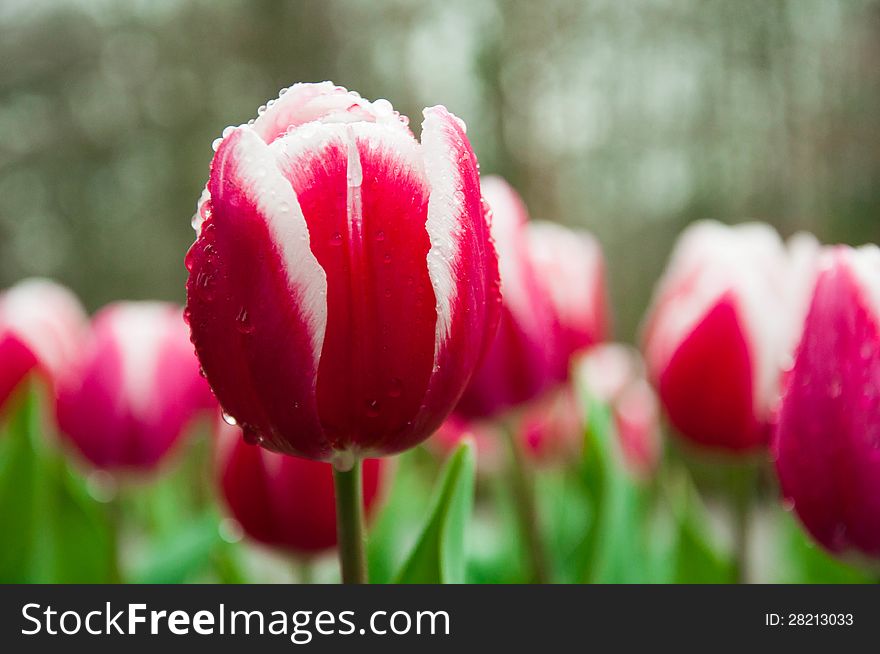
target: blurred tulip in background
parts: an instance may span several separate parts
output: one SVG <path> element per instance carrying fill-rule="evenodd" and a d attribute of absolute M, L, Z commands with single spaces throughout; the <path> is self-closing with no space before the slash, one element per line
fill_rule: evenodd
<path fill-rule="evenodd" d="M 537 397 L 556 382 L 554 366 L 558 335 L 555 331 L 554 316 L 549 296 L 538 278 L 538 272 L 531 259 L 527 237 L 528 212 L 521 198 L 507 182 L 498 177 L 488 177 L 482 180 L 483 198 L 491 210 L 491 232 L 498 252 L 501 287 L 503 298 L 501 318 L 497 333 L 486 356 L 472 378 L 455 411 L 468 419 L 492 417 Z"/>
<path fill-rule="evenodd" d="M 797 276 L 802 275 L 810 252 L 805 241 L 799 241 L 797 250 L 790 253 L 774 230 L 766 224 L 750 223 L 732 226 L 706 221 L 693 224 L 681 235 L 663 277 L 659 281 L 644 325 L 643 345 L 650 378 L 655 385 L 670 422 L 681 436 L 700 447 L 731 453 L 750 452 L 767 445 L 772 411 L 778 400 L 781 369 L 791 355 L 802 310 Z"/>
<path fill-rule="evenodd" d="M 309 557 L 335 547 L 337 540 L 332 464 L 273 453 L 245 441 L 239 428 L 218 420 L 217 451 L 217 469 L 219 483 L 226 506 L 248 536 L 256 541 L 294 555 Z M 388 462 L 378 459 L 364 460 L 362 483 L 364 508 L 368 518 L 375 512 L 387 474 Z"/>
<path fill-rule="evenodd" d="M 121 302 L 106 306 L 93 318 L 90 330 L 75 359 L 59 378 L 57 393 L 57 419 L 61 431 L 80 454 L 94 467 L 110 471 L 147 471 L 155 468 L 183 434 L 194 418 L 216 405 L 206 382 L 201 376 L 180 307 L 163 302 Z"/>
<path fill-rule="evenodd" d="M 40 279 L 30 279 L 21 282 L 0 294 L 0 409 L 29 372 L 35 370 L 53 386 L 58 376 L 79 353 L 87 326 L 87 317 L 77 298 L 65 288 L 51 281 Z"/>

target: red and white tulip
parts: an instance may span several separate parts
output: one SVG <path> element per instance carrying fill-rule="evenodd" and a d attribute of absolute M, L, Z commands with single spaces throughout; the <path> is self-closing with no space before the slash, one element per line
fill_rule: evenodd
<path fill-rule="evenodd" d="M 876 558 L 880 557 L 880 249 L 873 245 L 855 249 L 841 246 L 824 252 L 793 366 L 787 374 L 773 449 L 782 492 L 810 533 L 832 553 L 854 552 Z"/>
<path fill-rule="evenodd" d="M 644 350 L 650 376 L 672 425 L 684 438 L 703 447 L 730 452 L 749 451 L 767 445 L 772 412 L 778 401 L 781 368 L 792 353 L 803 296 L 797 279 L 815 251 L 807 238 L 788 251 L 775 231 L 767 225 L 753 223 L 731 226 L 707 221 L 694 224 L 682 234 L 656 292 L 644 329 Z"/>
<path fill-rule="evenodd" d="M 198 236 L 186 259 L 189 272 L 187 314 L 196 350 L 210 384 L 228 415 L 233 416 L 249 439 L 275 451 L 346 466 L 356 458 L 386 455 L 408 449 L 428 437 L 452 410 L 494 334 L 500 303 L 497 260 L 480 191 L 477 160 L 466 137 L 464 123 L 441 107 L 425 109 L 420 144 L 387 101 L 369 102 L 330 83 L 294 85 L 249 124 L 228 129 L 217 146 L 209 181 L 194 222 Z"/>
<path fill-rule="evenodd" d="M 87 327 L 87 317 L 78 300 L 69 290 L 51 281 L 40 279 L 31 279 L 19 283 L 0 294 L 0 409 L 28 374 L 35 371 L 52 385 L 59 374 L 77 354 Z"/>
<path fill-rule="evenodd" d="M 75 360 L 59 379 L 57 391 L 57 416 L 60 429 L 77 450 L 96 468 L 108 470 L 150 470 L 161 461 L 197 415 L 216 405 L 205 380 L 201 377 L 182 312 L 178 306 L 157 302 L 122 302 L 107 306 L 94 317 L 89 334 Z"/>
<path fill-rule="evenodd" d="M 328 463 L 277 454 L 242 440 L 240 429 L 218 420 L 218 477 L 224 500 L 231 514 L 249 537 L 261 543 L 295 554 L 307 556 L 317 554 L 337 546 L 336 517 L 332 466 Z M 365 512 L 368 518 L 377 507 L 387 473 L 388 462 L 380 459 L 368 459 L 363 462 L 362 487 Z"/>

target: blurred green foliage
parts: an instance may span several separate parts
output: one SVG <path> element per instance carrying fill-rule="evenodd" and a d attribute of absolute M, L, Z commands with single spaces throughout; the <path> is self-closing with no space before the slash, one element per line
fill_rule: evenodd
<path fill-rule="evenodd" d="M 25 387 L 16 395 L 0 421 L 0 513 L 7 533 L 0 549 L 0 582 L 133 582 L 137 583 L 339 581 L 334 554 L 307 560 L 252 544 L 225 512 L 212 478 L 209 442 L 196 431 L 156 475 L 145 478 L 121 478 L 110 494 L 54 434 L 46 418 L 42 389 Z M 737 578 L 731 547 L 720 537 L 685 465 L 669 459 L 658 477 L 650 481 L 633 479 L 624 465 L 607 407 L 591 401 L 582 457 L 575 465 L 534 468 L 538 498 L 539 530 L 549 555 L 553 583 L 731 583 Z M 482 471 L 477 485 L 475 451 L 471 444 L 464 443 L 442 462 L 420 447 L 397 458 L 394 477 L 369 534 L 369 570 L 372 583 L 522 583 L 532 576 L 519 527 L 513 493 L 505 475 Z M 762 510 L 771 532 L 753 542 L 751 558 L 769 560 L 749 577 L 762 582 L 861 583 L 873 580 L 868 569 L 833 559 L 812 543 L 791 515 L 765 501 Z"/>

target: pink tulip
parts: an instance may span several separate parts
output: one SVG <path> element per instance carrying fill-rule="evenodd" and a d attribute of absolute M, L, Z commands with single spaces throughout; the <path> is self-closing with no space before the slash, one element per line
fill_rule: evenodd
<path fill-rule="evenodd" d="M 455 412 L 467 419 L 488 418 L 532 400 L 550 388 L 556 381 L 556 328 L 552 306 L 531 259 L 526 231 L 528 216 L 526 208 L 517 193 L 501 178 L 489 177 L 483 180 L 482 189 L 484 199 L 492 210 L 492 235 L 498 252 L 503 304 L 498 332 L 487 355 L 475 373 Z"/>
<path fill-rule="evenodd" d="M 22 282 L 0 294 L 0 409 L 4 406 L 9 397 L 29 372 L 36 371 L 51 384 L 76 355 L 86 329 L 87 318 L 78 300 L 67 289 L 48 280 L 33 279 Z"/>
<path fill-rule="evenodd" d="M 650 375 L 671 423 L 683 437 L 700 446 L 731 452 L 745 452 L 767 444 L 771 413 L 778 400 L 780 369 L 793 350 L 800 296 L 793 277 L 809 256 L 810 246 L 787 251 L 776 233 L 768 225 L 746 224 L 731 227 L 712 222 L 703 222 L 690 226 L 681 237 L 655 295 L 644 329 L 644 349 Z"/>
<path fill-rule="evenodd" d="M 227 506 L 246 534 L 258 542 L 300 555 L 312 555 L 334 547 L 337 542 L 332 464 L 273 453 L 248 443 L 241 438 L 240 429 L 219 421 L 218 452 L 218 469 L 220 486 Z M 386 462 L 378 459 L 364 460 L 362 483 L 364 507 L 368 518 L 377 506 L 381 488 L 386 477 Z"/>
<path fill-rule="evenodd" d="M 606 339 L 609 331 L 609 312 L 605 278 L 605 264 L 599 244 L 591 234 L 581 230 L 572 230 L 554 223 L 538 221 L 529 224 L 527 234 L 531 258 L 541 285 L 550 301 L 558 331 L 557 339 L 559 379 L 567 380 L 572 356 Z"/>
<path fill-rule="evenodd" d="M 187 312 L 197 353 L 211 385 L 223 407 L 242 427 L 247 438 L 273 450 L 348 467 L 355 458 L 382 456 L 408 449 L 428 437 L 450 413 L 494 334 L 500 303 L 496 257 L 480 193 L 477 160 L 466 137 L 464 123 L 440 107 L 425 109 L 421 145 L 387 101 L 369 102 L 330 83 L 294 85 L 250 124 L 228 129 L 216 149 L 209 182 L 194 223 L 198 236 L 186 259 L 189 275 Z"/>
<path fill-rule="evenodd" d="M 81 454 L 97 468 L 112 470 L 123 469 L 147 470 L 155 467 L 177 441 L 195 416 L 214 404 L 206 383 L 201 377 L 181 311 L 177 306 L 156 302 L 124 302 L 110 305 L 99 312 L 92 321 L 91 332 L 77 359 L 59 380 L 57 406 L 58 426 Z"/>
<path fill-rule="evenodd" d="M 615 343 L 610 343 L 593 348 L 578 364 L 581 376 L 591 397 L 607 405 L 611 411 L 623 463 L 634 476 L 641 478 L 650 477 L 657 469 L 662 451 L 659 402 L 653 390 L 645 378 L 644 365 L 637 351 L 630 347 Z"/>
<path fill-rule="evenodd" d="M 856 249 L 840 246 L 824 253 L 792 370 L 786 376 L 786 384 L 774 440 L 774 456 L 783 493 L 811 534 L 833 553 L 853 551 L 880 558 L 880 249 L 873 245 Z"/>

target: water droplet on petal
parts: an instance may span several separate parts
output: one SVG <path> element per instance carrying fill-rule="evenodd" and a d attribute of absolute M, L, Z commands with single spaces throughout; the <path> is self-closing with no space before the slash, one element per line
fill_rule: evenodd
<path fill-rule="evenodd" d="M 242 428 L 243 437 L 246 442 L 251 445 L 260 445 L 262 442 L 262 436 L 255 430 L 251 426 L 244 425 Z"/>
<path fill-rule="evenodd" d="M 221 415 L 224 422 L 231 426 L 236 426 L 238 423 L 236 419 L 230 414 L 224 411 L 223 411 Z"/>
<path fill-rule="evenodd" d="M 245 307 L 242 306 L 236 318 L 236 327 L 238 331 L 245 334 L 249 334 L 253 332 L 254 328 L 253 324 Z"/>
<path fill-rule="evenodd" d="M 384 231 L 381 230 L 376 233 L 375 238 L 376 240 L 380 242 L 385 240 L 385 235 Z"/>
<path fill-rule="evenodd" d="M 342 235 L 338 232 L 334 232 L 334 233 L 329 240 L 329 244 L 332 246 L 341 246 L 343 241 Z"/>
<path fill-rule="evenodd" d="M 391 263 L 392 259 L 392 255 L 389 253 L 385 253 L 383 257 L 383 261 L 386 265 Z"/>
<path fill-rule="evenodd" d="M 375 399 L 371 399 L 366 401 L 366 416 L 373 418 L 378 417 L 380 412 L 379 409 L 379 401 Z"/>
<path fill-rule="evenodd" d="M 401 396 L 403 388 L 403 384 L 401 380 L 395 377 L 391 379 L 389 388 L 388 393 L 389 397 L 396 398 Z"/>

